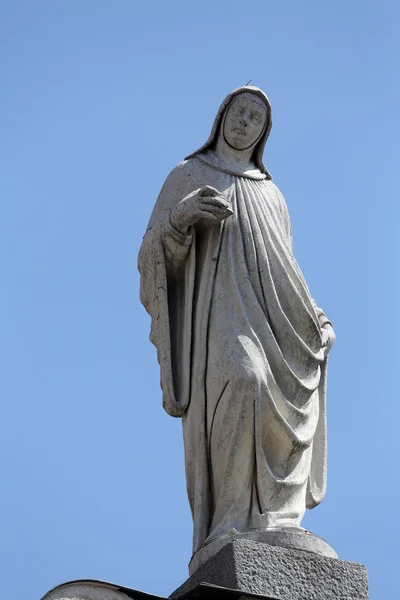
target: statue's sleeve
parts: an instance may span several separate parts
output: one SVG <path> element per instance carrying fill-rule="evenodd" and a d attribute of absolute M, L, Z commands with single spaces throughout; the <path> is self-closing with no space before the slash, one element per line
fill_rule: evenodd
<path fill-rule="evenodd" d="M 193 228 L 189 228 L 188 233 L 184 234 L 175 229 L 170 222 L 170 215 L 175 206 L 193 190 L 190 179 L 187 175 L 188 165 L 186 161 L 174 168 L 167 178 L 162 188 L 152 213 L 145 236 L 152 230 L 156 229 L 159 233 L 164 249 L 164 253 L 168 275 L 175 275 L 183 265 L 188 255 L 189 250 L 193 240 Z"/>
<path fill-rule="evenodd" d="M 192 228 L 191 227 L 186 235 L 173 228 L 168 214 L 163 223 L 161 236 L 164 249 L 167 270 L 169 276 L 176 277 L 187 258 L 189 250 L 193 240 Z"/>
<path fill-rule="evenodd" d="M 192 191 L 190 178 L 185 178 L 185 174 L 178 166 L 169 175 L 160 193 L 154 209 L 139 252 L 138 265 L 140 273 L 140 299 L 151 317 L 150 340 L 156 345 L 161 371 L 161 385 L 163 392 L 163 406 L 170 415 L 176 417 L 182 416 L 189 402 L 190 379 L 190 370 L 186 364 L 186 357 L 190 357 L 192 304 L 194 275 L 194 255 L 195 245 L 193 241 L 194 233 L 183 234 L 173 228 L 169 220 L 170 213 L 179 201 Z"/>

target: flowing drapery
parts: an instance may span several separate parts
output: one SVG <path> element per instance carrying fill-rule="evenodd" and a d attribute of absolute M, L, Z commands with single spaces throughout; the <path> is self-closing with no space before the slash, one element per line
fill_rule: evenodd
<path fill-rule="evenodd" d="M 243 176 L 221 169 L 212 153 L 205 153 L 181 163 L 169 176 L 160 194 L 140 250 L 141 299 L 152 318 L 151 338 L 158 350 L 164 406 L 169 414 L 182 417 L 184 435 L 187 488 L 194 521 L 194 552 L 208 539 L 235 530 L 298 525 L 307 506 L 311 508 L 323 500 L 326 484 L 325 363 L 320 330 L 328 321 L 322 311 L 316 307 L 292 252 L 290 223 L 285 201 L 276 186 L 259 171 Z M 199 224 L 184 235 L 174 230 L 169 221 L 169 212 L 189 193 L 207 184 L 214 186 L 232 202 L 234 214 L 219 225 Z"/>

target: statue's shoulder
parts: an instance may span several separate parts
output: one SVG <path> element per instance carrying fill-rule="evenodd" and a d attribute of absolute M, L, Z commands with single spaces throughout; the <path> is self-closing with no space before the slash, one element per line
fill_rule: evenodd
<path fill-rule="evenodd" d="M 266 179 L 265 181 L 264 179 L 264 184 L 269 193 L 275 197 L 279 203 L 284 203 L 285 205 L 285 201 L 283 196 L 280 190 L 276 184 L 270 179 Z"/>
<path fill-rule="evenodd" d="M 202 169 L 203 165 L 196 157 L 190 157 L 185 159 L 175 166 L 175 168 L 171 171 L 170 175 L 172 175 L 175 177 L 190 177 L 198 173 Z"/>
<path fill-rule="evenodd" d="M 288 219 L 288 208 L 284 197 L 282 193 L 276 184 L 271 180 L 266 179 L 263 183 L 271 203 L 277 209 L 284 219 Z"/>
<path fill-rule="evenodd" d="M 193 157 L 182 161 L 171 170 L 166 179 L 162 187 L 158 200 L 158 204 L 171 206 L 182 199 L 188 194 L 199 187 L 203 185 L 204 176 L 201 171 L 201 163 Z"/>
<path fill-rule="evenodd" d="M 265 188 L 271 193 L 275 194 L 276 195 L 281 195 L 281 193 L 279 189 L 276 184 L 271 180 L 273 179 L 268 179 L 266 178 L 263 183 L 264 183 Z"/>
<path fill-rule="evenodd" d="M 198 185 L 198 182 L 203 180 L 204 176 L 204 165 L 194 157 L 183 160 L 171 170 L 164 183 L 164 187 L 169 190 L 173 189 L 192 188 L 193 185 Z"/>

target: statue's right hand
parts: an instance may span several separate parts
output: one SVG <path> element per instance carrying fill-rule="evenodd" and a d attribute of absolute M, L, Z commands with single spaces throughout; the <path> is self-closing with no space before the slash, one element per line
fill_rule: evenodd
<path fill-rule="evenodd" d="M 188 228 L 200 220 L 204 220 L 210 222 L 210 224 L 222 221 L 233 213 L 231 205 L 218 190 L 210 186 L 205 186 L 187 195 L 184 199 L 179 202 L 172 212 L 170 216 L 171 225 L 180 232 L 186 233 Z"/>

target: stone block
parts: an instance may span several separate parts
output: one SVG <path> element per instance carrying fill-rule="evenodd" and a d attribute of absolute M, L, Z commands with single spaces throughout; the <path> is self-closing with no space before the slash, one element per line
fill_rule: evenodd
<path fill-rule="evenodd" d="M 368 585 L 366 568 L 360 564 L 319 555 L 315 553 L 284 548 L 254 541 L 241 539 L 230 542 L 204 564 L 181 586 L 170 597 L 174 599 L 181 597 L 201 582 L 204 582 L 240 591 L 244 594 L 249 593 L 275 597 L 281 600 L 368 600 Z"/>

